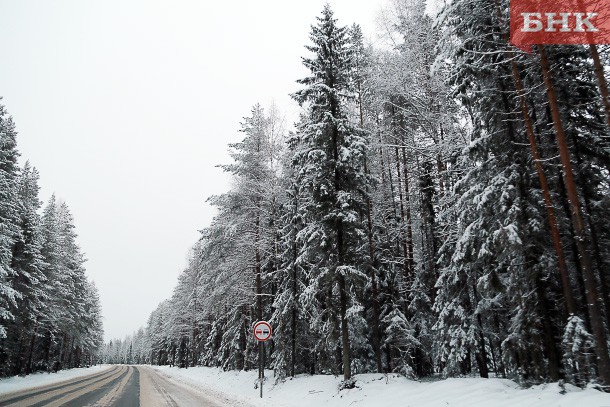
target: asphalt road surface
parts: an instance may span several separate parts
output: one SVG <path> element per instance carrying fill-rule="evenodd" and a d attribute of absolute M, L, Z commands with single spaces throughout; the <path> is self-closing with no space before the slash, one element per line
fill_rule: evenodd
<path fill-rule="evenodd" d="M 89 406 L 102 407 L 164 407 L 168 406 L 175 407 L 214 407 L 243 406 L 243 403 L 231 401 L 219 395 L 207 394 L 201 390 L 163 375 L 148 366 L 114 366 L 102 372 L 51 385 L 33 388 L 12 393 L 0 395 L 0 406 L 31 407 L 45 406 L 54 407 L 85 407 Z"/>

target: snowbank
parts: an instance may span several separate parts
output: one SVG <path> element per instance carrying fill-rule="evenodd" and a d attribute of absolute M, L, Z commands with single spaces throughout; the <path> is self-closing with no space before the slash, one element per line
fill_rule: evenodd
<path fill-rule="evenodd" d="M 86 368 L 78 368 L 60 371 L 56 373 L 36 373 L 23 377 L 17 376 L 8 378 L 0 379 L 0 394 L 4 394 L 22 390 L 27 388 L 43 386 L 60 382 L 100 372 L 109 368 L 111 366 L 105 365 Z"/>
<path fill-rule="evenodd" d="M 469 378 L 449 379 L 431 382 L 422 382 L 412 381 L 396 375 L 366 374 L 356 376 L 358 388 L 337 392 L 337 386 L 341 380 L 332 376 L 300 376 L 277 385 L 273 385 L 272 371 L 267 371 L 268 378 L 264 388 L 264 398 L 260 399 L 258 390 L 254 388 L 257 376 L 257 371 L 243 372 L 224 372 L 219 369 L 202 367 L 183 369 L 157 366 L 153 367 L 167 375 L 209 391 L 225 393 L 230 398 L 246 401 L 255 406 L 281 407 L 297 407 L 316 406 L 339 407 L 347 406 L 374 407 L 394 406 L 409 407 L 436 407 L 440 406 L 463 407 L 525 407 L 529 406 L 544 407 L 610 407 L 610 395 L 591 389 L 583 390 L 570 385 L 565 386 L 566 394 L 561 394 L 561 388 L 556 383 L 523 389 L 510 380 Z"/>

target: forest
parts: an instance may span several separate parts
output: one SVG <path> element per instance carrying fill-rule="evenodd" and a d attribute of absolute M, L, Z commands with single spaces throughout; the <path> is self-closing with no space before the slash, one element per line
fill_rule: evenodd
<path fill-rule="evenodd" d="M 259 350 L 251 331 L 255 321 L 269 320 L 275 332 L 265 346 L 264 362 L 278 381 L 301 374 L 342 375 L 346 389 L 353 386 L 355 374 L 396 372 L 411 378 L 472 376 L 509 378 L 526 385 L 562 380 L 582 387 L 593 384 L 609 390 L 610 380 L 610 103 L 605 75 L 610 56 L 606 45 L 536 45 L 530 54 L 509 44 L 508 0 L 452 0 L 435 16 L 426 15 L 424 1 L 390 0 L 378 20 L 384 35 L 370 44 L 357 24 L 343 25 L 327 4 L 312 26 L 301 61 L 310 74 L 296 79 L 301 89 L 291 95 L 302 109 L 297 122 L 288 127 L 278 107 L 255 104 L 240 124 L 242 141 L 228 145 L 233 162 L 221 166 L 233 179 L 229 190 L 208 200 L 218 211 L 211 224 L 202 228 L 172 295 L 152 312 L 146 325 L 129 336 L 101 345 L 96 289 L 83 278 L 83 266 L 67 207 L 52 200 L 39 217 L 34 169 L 17 169 L 11 121 L 2 120 L 0 172 L 0 265 L 2 334 L 0 355 L 6 374 L 53 362 L 74 365 L 98 348 L 102 362 L 217 367 L 227 370 L 257 369 Z"/>
<path fill-rule="evenodd" d="M 103 344 L 103 333 L 100 302 L 96 286 L 87 278 L 84 264 L 86 260 L 78 244 L 73 217 L 67 204 L 53 195 L 43 209 L 39 194 L 39 173 L 28 161 L 21 168 L 18 164 L 17 134 L 14 123 L 4 106 L 0 104 L 0 376 L 23 375 L 38 371 L 55 371 L 66 368 L 86 366 L 96 363 Z"/>

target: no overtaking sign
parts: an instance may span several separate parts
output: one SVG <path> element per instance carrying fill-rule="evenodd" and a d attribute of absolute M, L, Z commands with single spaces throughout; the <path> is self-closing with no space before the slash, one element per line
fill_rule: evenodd
<path fill-rule="evenodd" d="M 272 329 L 269 323 L 265 321 L 258 321 L 254 326 L 253 332 L 256 339 L 260 342 L 264 342 L 270 339 L 272 333 Z"/>

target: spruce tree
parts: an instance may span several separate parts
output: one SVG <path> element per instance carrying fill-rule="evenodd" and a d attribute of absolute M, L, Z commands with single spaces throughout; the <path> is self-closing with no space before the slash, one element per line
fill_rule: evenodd
<path fill-rule="evenodd" d="M 310 347 L 309 335 L 303 335 L 307 328 L 307 324 L 300 306 L 299 299 L 305 284 L 305 266 L 303 261 L 300 257 L 301 249 L 297 237 L 303 226 L 303 216 L 300 206 L 301 199 L 296 181 L 295 170 L 292 165 L 290 151 L 294 151 L 299 138 L 292 132 L 287 142 L 288 151 L 282 158 L 283 168 L 282 189 L 286 192 L 282 201 L 280 223 L 283 227 L 280 231 L 280 264 L 275 280 L 277 287 L 277 292 L 273 303 L 274 313 L 270 322 L 274 327 L 274 342 L 273 365 L 279 380 L 283 380 L 285 377 L 308 371 L 307 367 L 311 367 L 311 354 L 301 351 Z"/>
<path fill-rule="evenodd" d="M 12 320 L 14 317 L 9 308 L 15 306 L 19 293 L 12 287 L 11 280 L 15 273 L 11 266 L 12 258 L 12 250 L 16 241 L 19 237 L 19 218 L 18 179 L 19 171 L 17 161 L 19 154 L 17 150 L 15 125 L 12 119 L 8 114 L 4 106 L 0 104 L 0 339 L 6 337 L 6 322 Z"/>
<path fill-rule="evenodd" d="M 12 267 L 14 274 L 12 280 L 12 286 L 20 295 L 13 313 L 17 317 L 12 325 L 6 343 L 14 347 L 13 358 L 11 362 L 11 374 L 30 373 L 32 355 L 40 323 L 46 318 L 48 298 L 48 294 L 46 290 L 48 282 L 44 274 L 45 265 L 41 251 L 43 242 L 41 218 L 38 212 L 41 205 L 38 195 L 38 172 L 27 161 L 19 177 L 18 193 L 19 199 L 20 233 L 13 249 Z"/>
<path fill-rule="evenodd" d="M 366 137 L 347 118 L 347 99 L 353 91 L 351 77 L 352 65 L 347 28 L 338 26 L 330 6 L 326 5 L 316 25 L 311 28 L 310 39 L 313 44 L 306 47 L 314 56 L 302 60 L 311 73 L 310 77 L 297 81 L 305 87 L 293 95 L 294 99 L 307 108 L 307 113 L 299 127 L 299 133 L 301 148 L 295 161 L 298 166 L 298 183 L 305 197 L 304 210 L 306 224 L 299 237 L 303 244 L 303 254 L 311 265 L 309 286 L 304 294 L 305 304 L 315 316 L 312 321 L 312 330 L 322 335 L 329 335 L 324 351 L 341 366 L 346 384 L 352 377 L 352 345 L 360 334 L 364 323 L 359 311 L 361 307 L 356 293 L 366 280 L 363 268 L 364 254 L 361 249 L 365 233 L 361 216 L 365 207 L 361 193 L 367 190 L 368 181 L 363 166 L 367 148 Z"/>

